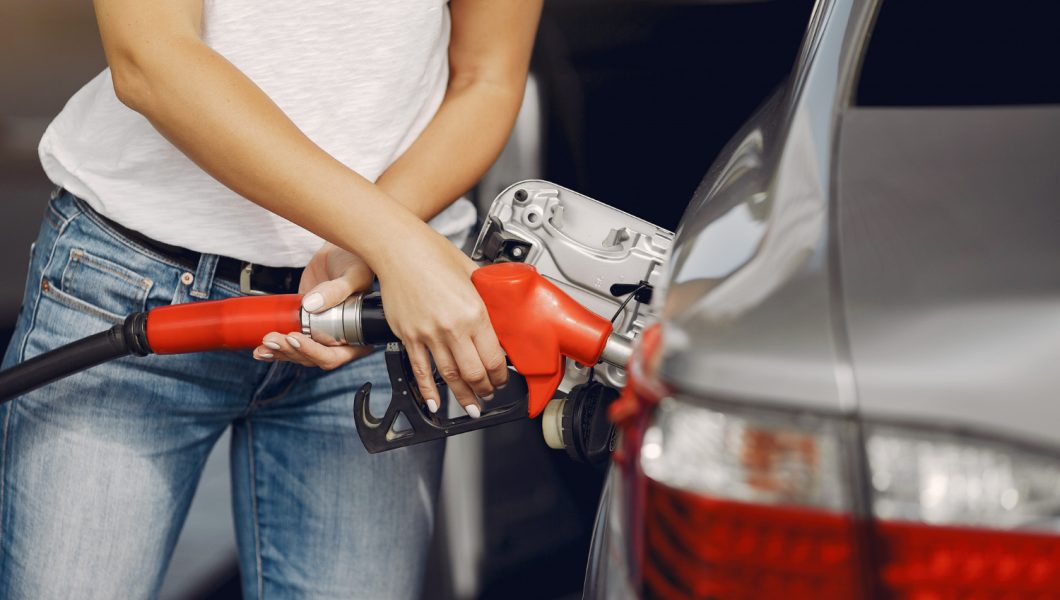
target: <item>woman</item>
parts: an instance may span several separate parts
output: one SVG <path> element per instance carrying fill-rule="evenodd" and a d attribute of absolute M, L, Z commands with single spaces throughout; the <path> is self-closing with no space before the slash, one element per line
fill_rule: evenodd
<path fill-rule="evenodd" d="M 472 418 L 506 379 L 504 356 L 468 276 L 475 266 L 439 232 L 457 236 L 469 225 L 466 204 L 448 207 L 481 176 L 498 154 L 518 113 L 541 0 L 413 0 L 266 2 L 248 0 L 94 1 L 109 68 L 76 94 L 48 129 L 40 146 L 43 168 L 59 188 L 49 204 L 32 256 L 26 294 L 5 367 L 106 327 L 126 313 L 172 303 L 229 297 L 250 291 L 305 292 L 304 308 L 322 311 L 378 279 L 391 326 L 407 346 L 421 392 L 431 410 L 438 409 L 439 393 L 429 376 L 431 359 Z M 244 597 L 415 597 L 419 593 L 440 469 L 441 447 L 431 444 L 368 457 L 357 440 L 350 409 L 352 390 L 371 380 L 384 400 L 388 383 L 381 355 L 321 346 L 297 332 L 273 332 L 251 353 L 228 352 L 115 361 L 26 395 L 1 407 L 0 598 L 134 598 L 155 596 L 210 447 L 230 425 L 234 506 Z"/>

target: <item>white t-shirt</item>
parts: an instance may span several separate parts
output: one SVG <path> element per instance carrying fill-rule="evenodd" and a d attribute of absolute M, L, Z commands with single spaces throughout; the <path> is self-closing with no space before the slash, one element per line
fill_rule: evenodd
<path fill-rule="evenodd" d="M 204 0 L 203 40 L 247 75 L 321 148 L 372 182 L 411 145 L 436 113 L 447 88 L 450 19 L 446 0 Z M 120 103 L 114 93 L 110 70 L 105 70 L 76 93 L 46 130 L 38 151 L 48 178 L 85 200 L 101 214 L 152 239 L 201 252 L 228 256 L 268 266 L 303 266 L 323 242 L 319 237 L 241 197 L 210 177 L 162 137 L 144 117 Z M 441 234 L 459 239 L 476 220 L 472 203 L 462 199 L 430 222 Z"/>

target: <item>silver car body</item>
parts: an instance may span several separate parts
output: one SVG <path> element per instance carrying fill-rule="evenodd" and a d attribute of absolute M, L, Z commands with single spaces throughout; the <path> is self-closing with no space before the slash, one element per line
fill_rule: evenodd
<path fill-rule="evenodd" d="M 678 229 L 662 293 L 656 294 L 663 335 L 655 377 L 680 394 L 962 431 L 1060 449 L 1060 262 L 1059 203 L 1060 107 L 860 108 L 851 100 L 879 1 L 871 0 L 822 0 L 816 4 L 792 78 L 767 102 L 721 154 L 697 190 Z M 601 535 L 618 512 L 613 469 L 602 503 L 586 582 L 585 597 L 620 597 L 632 594 L 614 537 Z"/>

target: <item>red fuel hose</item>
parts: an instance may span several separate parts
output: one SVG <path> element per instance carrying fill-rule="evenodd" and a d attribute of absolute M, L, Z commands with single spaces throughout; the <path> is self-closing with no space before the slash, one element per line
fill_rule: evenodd
<path fill-rule="evenodd" d="M 302 295 L 285 295 L 241 297 L 160 307 L 148 312 L 146 332 L 150 349 L 156 354 L 173 354 L 224 349 L 248 349 L 260 345 L 264 336 L 270 332 L 288 333 L 301 330 L 300 308 Z"/>
<path fill-rule="evenodd" d="M 515 368 L 527 379 L 529 389 L 528 416 L 537 417 L 554 394 L 563 375 L 562 360 L 564 355 L 582 364 L 595 364 L 600 358 L 612 329 L 610 321 L 585 308 L 538 273 L 533 266 L 519 263 L 504 263 L 483 267 L 473 272 L 472 281 L 484 302 L 497 335 Z M 294 295 L 245 297 L 170 306 L 154 309 L 148 314 L 146 330 L 148 343 L 152 351 L 160 355 L 223 349 L 247 349 L 259 345 L 264 335 L 272 331 L 285 332 L 301 331 L 300 296 Z"/>
<path fill-rule="evenodd" d="M 284 333 L 301 330 L 301 295 L 242 297 L 161 307 L 148 312 L 131 314 L 123 324 L 116 325 L 109 330 L 74 342 L 27 360 L 0 373 L 0 402 L 6 401 L 56 380 L 108 361 L 132 354 L 143 356 L 153 353 L 170 354 L 227 349 L 248 349 L 258 346 L 266 334 L 273 331 Z"/>

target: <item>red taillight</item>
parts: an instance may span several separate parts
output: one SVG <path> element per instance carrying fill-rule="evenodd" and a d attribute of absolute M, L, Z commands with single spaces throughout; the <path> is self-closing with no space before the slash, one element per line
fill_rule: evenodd
<path fill-rule="evenodd" d="M 967 435 L 854 422 L 845 418 L 668 397 L 660 401 L 633 454 L 630 497 L 643 499 L 630 507 L 641 512 L 629 520 L 631 540 L 638 540 L 634 573 L 646 598 L 747 598 L 877 598 L 912 600 L 1060 598 L 1060 460 L 1049 452 Z M 866 491 L 853 479 L 868 483 Z"/>
<path fill-rule="evenodd" d="M 917 600 L 946 600 L 952 598 L 1060 598 L 1060 536 L 1039 533 L 936 526 L 908 523 L 876 523 L 875 531 L 877 567 L 875 571 L 880 587 L 887 592 L 887 598 Z"/>
<path fill-rule="evenodd" d="M 858 532 L 853 518 L 825 511 L 750 504 L 716 499 L 673 489 L 649 479 L 646 483 L 645 546 L 642 569 L 644 597 L 671 600 L 694 598 L 742 599 L 773 598 L 802 599 L 879 597 L 897 600 L 927 600 L 1060 597 L 1060 536 L 902 523 L 874 523 Z M 859 577 L 860 560 L 871 559 L 866 582 Z M 860 542 L 874 546 L 869 557 L 860 557 Z"/>
<path fill-rule="evenodd" d="M 826 511 L 757 505 L 712 498 L 674 489 L 649 479 L 647 483 L 647 511 L 645 517 L 645 554 L 642 568 L 645 597 L 666 599 L 699 598 L 787 598 L 791 600 L 856 597 L 859 589 L 853 538 L 853 520 L 847 516 Z"/>

